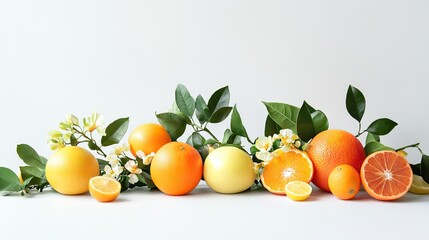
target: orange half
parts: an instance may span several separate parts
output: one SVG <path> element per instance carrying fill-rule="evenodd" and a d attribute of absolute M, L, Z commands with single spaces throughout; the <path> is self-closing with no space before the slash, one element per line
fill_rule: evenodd
<path fill-rule="evenodd" d="M 393 151 L 379 151 L 368 156 L 363 163 L 361 170 L 361 175 L 362 183 L 366 191 L 374 198 L 380 200 L 395 200 L 405 195 L 410 188 L 413 180 L 413 175 L 412 170 L 407 160 L 401 155 Z"/>
<path fill-rule="evenodd" d="M 286 152 L 280 149 L 274 152 L 274 157 L 270 161 L 264 168 L 261 175 L 261 180 L 265 188 L 269 191 L 276 194 L 285 194 L 285 188 L 286 184 L 292 181 L 302 181 L 308 183 L 312 180 L 314 170 L 313 169 L 313 165 L 310 159 L 306 153 L 298 150 L 290 150 Z"/>

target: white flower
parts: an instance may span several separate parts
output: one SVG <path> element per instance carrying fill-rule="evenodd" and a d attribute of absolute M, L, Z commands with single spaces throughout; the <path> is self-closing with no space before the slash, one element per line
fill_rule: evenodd
<path fill-rule="evenodd" d="M 116 147 L 113 152 L 114 154 L 118 155 L 122 154 L 122 153 L 130 150 L 130 147 L 128 143 L 124 143 L 121 145 Z"/>
<path fill-rule="evenodd" d="M 65 141 L 61 132 L 57 130 L 53 130 L 53 131 L 48 132 L 48 146 L 49 146 L 51 150 L 56 150 L 64 147 L 65 145 Z"/>
<path fill-rule="evenodd" d="M 111 166 L 107 165 L 104 168 L 104 172 L 105 172 L 104 176 L 112 177 L 113 178 L 117 178 L 123 171 L 123 167 L 118 165 L 110 167 Z"/>
<path fill-rule="evenodd" d="M 141 174 L 142 172 L 142 170 L 138 167 L 137 163 L 133 160 L 129 160 L 125 165 L 125 167 L 130 173 L 135 174 Z"/>
<path fill-rule="evenodd" d="M 68 115 L 67 113 L 66 122 L 67 123 L 70 125 L 78 125 L 79 123 L 79 121 L 77 117 L 70 113 Z"/>
<path fill-rule="evenodd" d="M 120 165 L 119 159 L 117 155 L 111 154 L 112 155 L 108 155 L 106 158 L 106 159 L 112 167 Z"/>
<path fill-rule="evenodd" d="M 282 130 L 281 130 L 278 137 L 281 139 L 282 143 L 286 146 L 292 147 L 296 147 L 296 143 L 298 139 L 299 141 L 299 137 L 295 134 L 293 132 L 291 129 L 284 129 Z"/>
<path fill-rule="evenodd" d="M 105 130 L 104 126 L 103 128 L 104 120 L 104 116 L 96 112 L 93 112 L 91 116 L 83 119 L 84 129 L 89 132 L 94 132 L 92 131 L 97 130 L 100 135 L 104 136 L 106 135 Z"/>
<path fill-rule="evenodd" d="M 128 175 L 129 179 L 129 182 L 132 184 L 134 184 L 138 182 L 139 180 L 136 174 L 130 174 Z"/>
<path fill-rule="evenodd" d="M 156 153 L 152 152 L 148 155 L 147 155 L 142 151 L 140 150 L 136 152 L 136 154 L 138 158 L 142 159 L 144 165 L 150 165 L 152 160 L 155 155 L 155 154 Z"/>
<path fill-rule="evenodd" d="M 256 154 L 255 154 L 257 158 L 263 161 L 270 161 L 272 158 L 272 154 L 270 152 L 266 151 L 258 151 L 260 152 L 256 152 Z"/>
<path fill-rule="evenodd" d="M 271 148 L 273 144 L 273 139 L 270 135 L 269 137 L 261 136 L 256 141 L 254 146 L 259 150 L 262 151 L 269 151 Z"/>

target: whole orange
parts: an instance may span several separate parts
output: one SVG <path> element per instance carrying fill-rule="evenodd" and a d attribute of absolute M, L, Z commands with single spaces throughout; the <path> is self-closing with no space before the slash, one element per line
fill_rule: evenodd
<path fill-rule="evenodd" d="M 328 181 L 329 188 L 333 195 L 340 199 L 344 200 L 348 200 L 354 198 L 359 191 L 361 186 L 361 181 L 359 172 L 352 166 L 347 164 L 342 164 L 335 167 L 332 171 L 329 176 Z"/>
<path fill-rule="evenodd" d="M 157 152 L 159 148 L 167 143 L 171 142 L 171 138 L 165 128 L 159 124 L 151 123 L 143 124 L 134 129 L 130 134 L 128 141 L 130 146 L 130 150 L 133 155 L 136 156 L 136 152 L 140 150 L 144 152 L 146 155 L 152 152 Z"/>
<path fill-rule="evenodd" d="M 203 173 L 203 161 L 198 151 L 190 145 L 182 142 L 172 142 L 164 145 L 157 151 L 151 163 L 150 171 L 152 179 L 157 188 L 166 194 L 171 195 L 184 195 L 192 191 L 199 183 Z"/>
<path fill-rule="evenodd" d="M 363 146 L 357 138 L 349 132 L 342 130 L 327 130 L 320 133 L 313 138 L 308 145 L 306 150 L 313 163 L 314 169 L 313 182 L 316 186 L 325 191 L 330 192 L 328 184 L 328 177 L 332 170 L 337 166 L 341 164 L 348 164 L 354 167 L 359 172 L 366 155 Z"/>

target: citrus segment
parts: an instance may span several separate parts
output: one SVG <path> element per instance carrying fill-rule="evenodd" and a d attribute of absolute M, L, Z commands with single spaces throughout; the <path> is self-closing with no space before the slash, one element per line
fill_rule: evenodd
<path fill-rule="evenodd" d="M 89 190 L 92 197 L 101 202 L 109 202 L 113 201 L 119 196 L 121 189 L 121 184 L 116 180 L 112 178 L 103 176 L 98 176 L 91 178 L 89 182 Z"/>
<path fill-rule="evenodd" d="M 297 180 L 302 181 L 308 183 L 311 181 L 313 174 L 313 165 L 306 153 L 298 150 L 290 150 L 286 152 L 278 148 L 273 154 L 274 156 L 264 168 L 261 175 L 261 180 L 265 188 L 269 191 L 276 194 L 285 194 L 285 187 L 287 183 Z"/>
<path fill-rule="evenodd" d="M 412 184 L 409 190 L 409 192 L 411 192 L 417 194 L 428 194 L 429 192 L 429 184 L 424 181 L 422 177 L 417 175 L 413 175 L 413 179 Z"/>
<path fill-rule="evenodd" d="M 305 200 L 310 196 L 312 192 L 312 188 L 308 183 L 301 181 L 292 181 L 288 183 L 287 184 L 285 188 L 286 195 L 291 199 L 297 201 L 301 201 Z"/>
<path fill-rule="evenodd" d="M 412 170 L 407 160 L 401 155 L 393 151 L 380 151 L 372 154 L 367 157 L 364 162 L 361 169 L 361 177 L 364 188 L 373 198 L 380 200 L 395 200 L 403 196 L 410 189 L 413 179 L 413 175 Z"/>
<path fill-rule="evenodd" d="M 328 181 L 329 188 L 333 195 L 340 199 L 344 200 L 348 200 L 354 198 L 359 191 L 361 186 L 361 181 L 359 173 L 353 166 L 346 164 L 342 164 L 336 167 L 332 171 L 329 176 Z"/>
<path fill-rule="evenodd" d="M 341 164 L 348 164 L 354 167 L 358 171 L 360 171 L 361 166 L 366 156 L 363 146 L 357 138 L 349 132 L 341 130 L 327 130 L 320 133 L 313 138 L 306 149 L 307 152 L 314 165 L 314 176 L 312 181 L 316 186 L 325 191 L 329 192 L 328 179 L 330 173 L 335 167 Z"/>

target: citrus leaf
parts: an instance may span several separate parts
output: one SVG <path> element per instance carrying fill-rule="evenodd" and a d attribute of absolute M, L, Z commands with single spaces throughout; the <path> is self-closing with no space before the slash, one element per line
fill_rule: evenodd
<path fill-rule="evenodd" d="M 230 97 L 229 87 L 227 86 L 224 87 L 219 89 L 214 92 L 210 98 L 208 102 L 208 108 L 211 114 L 212 114 L 219 109 L 223 107 L 227 107 L 229 105 Z"/>
<path fill-rule="evenodd" d="M 209 120 L 210 123 L 217 123 L 221 122 L 226 119 L 229 115 L 232 109 L 232 107 L 222 107 L 215 111 L 211 116 Z"/>
<path fill-rule="evenodd" d="M 380 142 L 380 137 L 377 135 L 370 133 L 368 133 L 366 139 L 365 144 L 367 144 L 371 142 Z"/>
<path fill-rule="evenodd" d="M 46 158 L 40 156 L 33 148 L 26 144 L 18 144 L 16 150 L 18 155 L 27 165 L 36 167 L 44 169 L 47 161 Z"/>
<path fill-rule="evenodd" d="M 364 114 L 366 105 L 366 101 L 364 96 L 362 92 L 358 89 L 354 87 L 350 84 L 349 86 L 346 97 L 346 107 L 349 114 L 355 119 L 359 122 L 360 122 Z"/>
<path fill-rule="evenodd" d="M 181 112 L 182 112 L 189 117 L 192 117 L 194 113 L 195 109 L 195 102 L 193 98 L 191 96 L 188 90 L 184 85 L 180 84 L 179 83 L 175 91 L 175 101 L 177 105 Z"/>
<path fill-rule="evenodd" d="M 224 134 L 223 138 L 222 143 L 225 143 L 223 144 L 233 142 L 234 137 L 235 139 L 235 135 L 230 129 L 226 129 L 224 132 Z M 233 140 L 230 140 L 231 139 Z"/>
<path fill-rule="evenodd" d="M 16 173 L 9 169 L 4 167 L 0 167 L 0 196 L 5 196 L 13 192 L 17 192 L 21 190 L 20 181 Z"/>
<path fill-rule="evenodd" d="M 312 107 L 305 101 L 304 101 L 302 106 L 299 111 L 297 121 L 297 133 L 301 140 L 307 142 L 319 133 L 329 128 L 328 120 L 325 114 L 321 110 L 316 110 Z"/>
<path fill-rule="evenodd" d="M 421 175 L 423 179 L 426 183 L 429 183 L 429 156 L 424 154 L 423 154 L 420 167 L 421 173 Z"/>
<path fill-rule="evenodd" d="M 99 165 L 99 169 L 100 173 L 102 171 L 104 171 L 104 167 L 109 164 L 109 162 L 105 160 L 101 159 L 98 159 L 97 157 L 97 160 Z"/>
<path fill-rule="evenodd" d="M 294 132 L 296 132 L 296 126 L 299 110 L 300 109 L 294 106 L 282 103 L 267 102 L 263 102 L 263 103 L 266 107 L 269 115 L 273 121 L 277 124 L 283 129 L 290 129 Z"/>
<path fill-rule="evenodd" d="M 173 141 L 175 141 L 181 136 L 182 136 L 185 131 L 186 127 L 186 122 L 184 118 L 179 115 L 172 113 L 162 113 L 156 115 L 159 122 L 167 131 Z"/>
<path fill-rule="evenodd" d="M 421 165 L 420 163 L 418 164 L 410 164 L 410 166 L 412 170 L 414 175 L 422 176 L 421 175 Z"/>
<path fill-rule="evenodd" d="M 21 175 L 23 180 L 25 181 L 30 178 L 31 178 L 31 181 L 28 183 L 31 185 L 39 185 L 43 182 L 46 181 L 45 172 L 45 171 L 46 170 L 35 167 L 29 166 L 21 166 L 20 169 Z"/>
<path fill-rule="evenodd" d="M 197 119 L 198 119 L 201 124 L 203 124 L 208 121 L 208 120 L 210 116 L 210 112 L 206 102 L 205 101 L 201 95 L 198 95 L 196 99 L 195 104 L 196 111 L 195 111 Z"/>
<path fill-rule="evenodd" d="M 366 144 L 365 148 L 365 152 L 367 156 L 371 154 L 372 153 L 384 150 L 392 150 L 394 149 L 387 146 L 386 146 L 379 142 L 371 142 L 367 144 Z"/>
<path fill-rule="evenodd" d="M 395 122 L 387 118 L 380 118 L 371 123 L 367 129 L 367 131 L 373 134 L 378 135 L 385 135 L 392 131 L 395 126 L 399 125 Z"/>
<path fill-rule="evenodd" d="M 119 143 L 128 130 L 129 123 L 129 119 L 128 117 L 126 118 L 121 118 L 116 120 L 108 125 L 106 129 L 106 135 L 101 138 L 101 142 L 102 146 L 108 146 Z"/>
<path fill-rule="evenodd" d="M 151 180 L 151 176 L 148 173 L 144 172 L 142 172 L 142 175 L 145 179 L 147 187 L 150 189 L 156 188 L 156 187 L 152 179 Z"/>
<path fill-rule="evenodd" d="M 186 143 L 187 143 L 192 146 L 199 151 L 200 151 L 203 146 L 204 148 L 204 145 L 205 141 L 206 141 L 202 135 L 196 132 L 195 132 L 187 139 Z"/>
<path fill-rule="evenodd" d="M 236 104 L 233 108 L 231 119 L 231 131 L 235 134 L 243 137 L 248 138 L 248 135 L 246 130 L 244 126 L 243 125 L 241 117 L 237 109 Z"/>
<path fill-rule="evenodd" d="M 265 130 L 264 132 L 265 136 L 271 136 L 280 132 L 281 128 L 272 118 L 268 115 L 266 119 L 265 126 Z"/>

